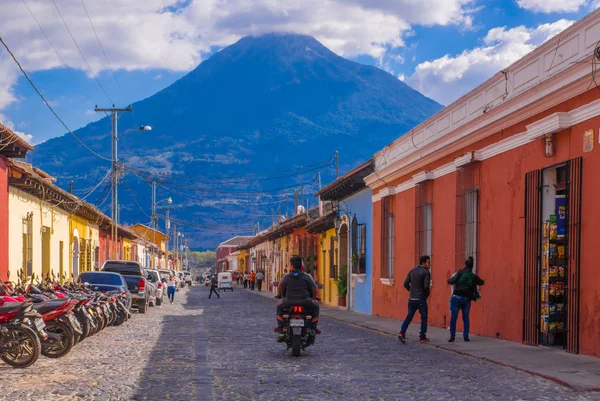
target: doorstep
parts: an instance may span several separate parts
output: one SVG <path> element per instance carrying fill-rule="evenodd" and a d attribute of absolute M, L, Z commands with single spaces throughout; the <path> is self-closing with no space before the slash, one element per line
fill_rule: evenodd
<path fill-rule="evenodd" d="M 556 349 L 539 346 L 529 346 L 518 343 L 483 336 L 471 335 L 471 342 L 463 342 L 461 333 L 457 333 L 457 340 L 453 343 L 448 343 L 449 331 L 438 327 L 429 327 L 427 334 L 431 341 L 428 345 L 449 351 L 477 358 L 546 378 L 577 391 L 600 391 L 600 358 L 588 356 L 570 354 L 560 349 Z M 340 309 L 320 304 L 321 316 L 358 326 L 379 332 L 383 334 L 396 336 L 402 322 L 398 320 L 363 314 Z M 419 323 L 412 323 L 407 334 L 408 342 L 417 343 L 418 337 Z M 254 292 L 253 293 L 273 300 L 274 295 L 269 292 Z"/>

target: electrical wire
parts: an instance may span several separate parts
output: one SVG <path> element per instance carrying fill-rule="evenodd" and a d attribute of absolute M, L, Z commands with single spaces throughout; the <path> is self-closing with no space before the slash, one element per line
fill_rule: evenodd
<path fill-rule="evenodd" d="M 108 58 L 104 48 L 98 35 L 86 6 L 84 0 L 81 0 L 81 3 L 84 9 L 89 22 L 91 26 L 98 43 L 101 50 L 107 63 L 118 86 L 121 91 L 122 91 L 122 89 L 120 83 L 112 66 Z"/>
<path fill-rule="evenodd" d="M 51 0 L 69 34 L 74 43 L 83 59 L 87 66 L 91 74 L 106 96 L 110 102 L 114 104 L 112 99 L 93 71 L 90 65 L 73 35 L 57 5 L 55 0 Z"/>
<path fill-rule="evenodd" d="M 28 10 L 31 16 L 37 25 L 40 30 L 43 34 L 54 51 L 60 60 L 63 64 L 65 68 L 68 68 L 67 64 L 64 60 L 60 55 L 58 51 L 51 41 L 44 29 L 43 29 L 27 3 L 26 0 L 22 0 L 23 3 Z"/>
<path fill-rule="evenodd" d="M 150 215 L 145 212 L 137 200 L 127 180 L 125 180 L 123 181 L 126 186 L 126 188 L 131 196 L 133 198 L 132 199 L 139 209 L 146 217 L 151 218 L 152 218 Z"/>
<path fill-rule="evenodd" d="M 41 98 L 52 113 L 59 121 L 68 132 L 85 148 L 91 153 L 97 157 L 103 160 L 112 162 L 112 159 L 103 156 L 94 151 L 88 146 L 76 135 L 73 132 L 59 116 L 48 102 L 40 91 L 33 82 L 20 63 L 14 54 L 10 49 L 2 37 L 0 35 L 0 41 L 6 49 L 13 59 L 18 66 L 20 70 L 33 88 L 36 92 Z"/>

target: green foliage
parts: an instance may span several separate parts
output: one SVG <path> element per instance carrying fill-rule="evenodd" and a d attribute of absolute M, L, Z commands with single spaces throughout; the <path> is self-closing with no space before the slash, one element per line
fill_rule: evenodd
<path fill-rule="evenodd" d="M 205 251 L 203 252 L 191 252 L 190 257 L 193 264 L 199 267 L 211 266 L 216 264 L 216 252 L 212 251 Z"/>
<path fill-rule="evenodd" d="M 347 265 L 344 265 L 341 269 L 339 273 L 340 276 L 338 277 L 337 282 L 338 296 L 346 296 L 347 294 Z"/>

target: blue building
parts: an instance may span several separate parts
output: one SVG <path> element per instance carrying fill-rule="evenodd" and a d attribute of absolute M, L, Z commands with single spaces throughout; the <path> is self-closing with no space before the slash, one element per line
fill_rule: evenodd
<path fill-rule="evenodd" d="M 338 270 L 347 273 L 347 310 L 368 314 L 372 314 L 372 235 L 373 231 L 372 216 L 372 190 L 364 183 L 364 178 L 373 172 L 373 165 L 370 161 L 354 169 L 319 191 L 316 195 L 321 197 L 321 201 L 329 201 L 333 203 L 337 216 L 335 223 L 338 241 Z"/>

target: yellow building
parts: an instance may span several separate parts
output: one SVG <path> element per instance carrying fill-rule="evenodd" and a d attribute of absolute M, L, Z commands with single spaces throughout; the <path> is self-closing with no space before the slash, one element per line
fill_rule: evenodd
<path fill-rule="evenodd" d="M 20 268 L 29 278 L 33 274 L 39 277 L 47 277 L 53 273 L 59 278 L 67 280 L 76 277 L 79 272 L 92 270 L 97 259 L 99 244 L 99 231 L 98 224 L 106 217 L 93 207 L 54 185 L 55 179 L 44 172 L 24 162 L 11 161 L 9 181 L 9 232 L 11 233 L 9 241 L 9 261 L 11 277 L 15 281 Z"/>

